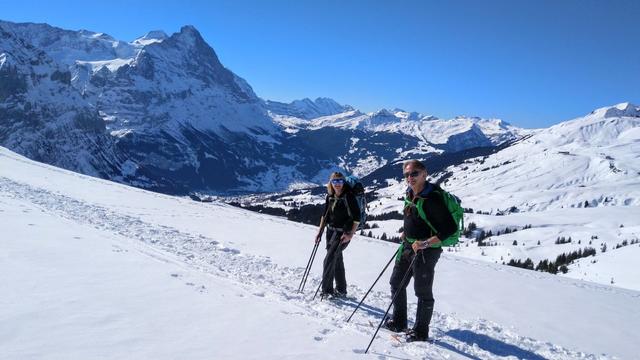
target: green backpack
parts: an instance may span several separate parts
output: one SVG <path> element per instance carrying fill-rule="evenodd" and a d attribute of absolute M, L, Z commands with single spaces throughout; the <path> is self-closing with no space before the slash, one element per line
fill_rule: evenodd
<path fill-rule="evenodd" d="M 457 230 L 450 236 L 445 239 L 441 239 L 442 243 L 442 246 L 452 246 L 458 243 L 461 232 L 464 227 L 464 222 L 463 218 L 464 214 L 464 209 L 460 206 L 461 201 L 458 197 L 430 183 L 428 185 L 427 193 L 435 191 L 440 193 L 447 208 L 457 226 Z M 435 228 L 429 221 L 427 218 L 423 208 L 424 198 L 418 198 L 418 200 L 415 204 L 405 196 L 404 201 L 406 206 L 416 206 L 419 216 L 431 229 L 435 233 L 439 232 Z M 415 239 L 408 239 L 410 243 L 414 243 Z"/>

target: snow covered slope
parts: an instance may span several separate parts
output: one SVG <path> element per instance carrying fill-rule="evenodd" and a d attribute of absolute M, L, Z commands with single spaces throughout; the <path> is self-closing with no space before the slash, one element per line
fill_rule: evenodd
<path fill-rule="evenodd" d="M 447 181 L 447 185 L 464 197 L 467 207 L 485 211 L 505 210 L 514 206 L 523 211 L 535 211 L 571 207 L 597 206 L 640 205 L 640 124 L 640 108 L 627 102 L 615 106 L 599 109 L 584 117 L 558 124 L 540 132 L 506 149 L 484 159 L 470 159 L 465 164 L 448 170 L 454 174 Z"/>
<path fill-rule="evenodd" d="M 389 300 L 388 272 L 374 289 L 365 306 L 349 324 L 343 321 L 352 311 L 353 302 L 310 301 L 311 291 L 319 281 L 320 260 L 316 260 L 305 295 L 295 293 L 317 229 L 216 203 L 200 203 L 136 189 L 40 164 L 0 147 L 0 226 L 3 230 L 0 275 L 3 296 L 0 311 L 0 359 L 46 358 L 51 359 L 86 358 L 231 358 L 292 359 L 363 358 L 362 353 L 374 331 L 369 323 L 377 323 Z M 438 341 L 434 344 L 398 345 L 383 331 L 373 345 L 368 358 L 490 359 L 515 358 L 542 359 L 631 359 L 637 356 L 635 329 L 640 325 L 640 292 L 464 259 L 445 252 L 437 268 L 435 287 L 436 303 L 432 334 Z M 350 295 L 360 297 L 395 250 L 395 245 L 356 237 L 345 253 Z"/>
<path fill-rule="evenodd" d="M 629 245 L 640 240 L 640 107 L 624 102 L 614 106 L 598 109 L 584 117 L 565 122 L 539 132 L 491 155 L 469 159 L 460 165 L 447 168 L 432 177 L 434 181 L 443 180 L 443 187 L 460 197 L 465 208 L 472 209 L 473 214 L 465 214 L 465 225 L 473 224 L 477 227 L 455 252 L 461 256 L 501 264 L 529 258 L 535 267 L 541 260 L 555 261 L 558 256 L 590 248 L 597 254 L 568 264 L 568 273 L 562 275 L 631 289 L 640 290 L 640 271 L 635 263 L 640 251 L 638 245 Z M 406 185 L 396 180 L 390 180 L 391 186 L 377 190 L 379 198 L 369 204 L 371 213 L 380 214 L 398 210 L 398 193 L 403 193 Z M 371 230 L 374 237 L 395 236 L 402 225 L 399 220 L 375 222 L 380 227 Z M 476 241 L 481 232 L 485 233 L 484 246 Z M 558 243 L 562 237 L 567 243 Z M 428 168 L 432 160 L 426 159 Z"/>

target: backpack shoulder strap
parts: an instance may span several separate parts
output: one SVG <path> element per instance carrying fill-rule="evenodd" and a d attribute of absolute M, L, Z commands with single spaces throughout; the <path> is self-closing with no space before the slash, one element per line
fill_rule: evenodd
<path fill-rule="evenodd" d="M 424 210 L 424 203 L 425 199 L 422 197 L 417 197 L 416 196 L 417 200 L 415 203 L 407 198 L 409 196 L 405 196 L 404 200 L 405 206 L 415 207 L 417 211 L 419 216 L 427 225 L 433 232 L 433 233 L 437 233 L 438 232 L 435 228 L 429 221 Z"/>
<path fill-rule="evenodd" d="M 346 193 L 345 193 L 343 197 L 341 197 L 347 210 L 348 216 L 351 218 L 353 218 L 352 214 L 347 197 L 351 195 L 352 196 L 354 197 L 354 202 L 355 200 L 355 196 L 350 192 Z"/>

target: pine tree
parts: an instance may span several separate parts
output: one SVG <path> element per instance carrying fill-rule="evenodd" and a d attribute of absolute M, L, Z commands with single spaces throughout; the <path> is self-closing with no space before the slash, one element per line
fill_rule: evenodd
<path fill-rule="evenodd" d="M 529 269 L 532 270 L 534 269 L 534 265 L 532 260 L 529 258 L 527 258 L 523 264 L 523 268 Z"/>

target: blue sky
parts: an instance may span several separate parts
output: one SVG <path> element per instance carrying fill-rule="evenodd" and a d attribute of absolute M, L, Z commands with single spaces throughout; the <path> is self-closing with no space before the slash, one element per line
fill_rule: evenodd
<path fill-rule="evenodd" d="M 0 19 L 18 22 L 42 22 L 72 30 L 84 29 L 107 33 L 119 39 L 130 41 L 157 28 L 171 34 L 187 24 L 194 25 L 217 53 L 224 65 L 248 81 L 259 96 L 269 100 L 288 101 L 301 98 L 330 97 L 365 111 L 396 107 L 447 118 L 459 115 L 498 117 L 522 127 L 544 127 L 585 114 L 596 108 L 626 101 L 640 104 L 640 1 L 623 0 L 537 1 L 332 1 L 244 1 L 79 1 L 0 1 Z"/>

